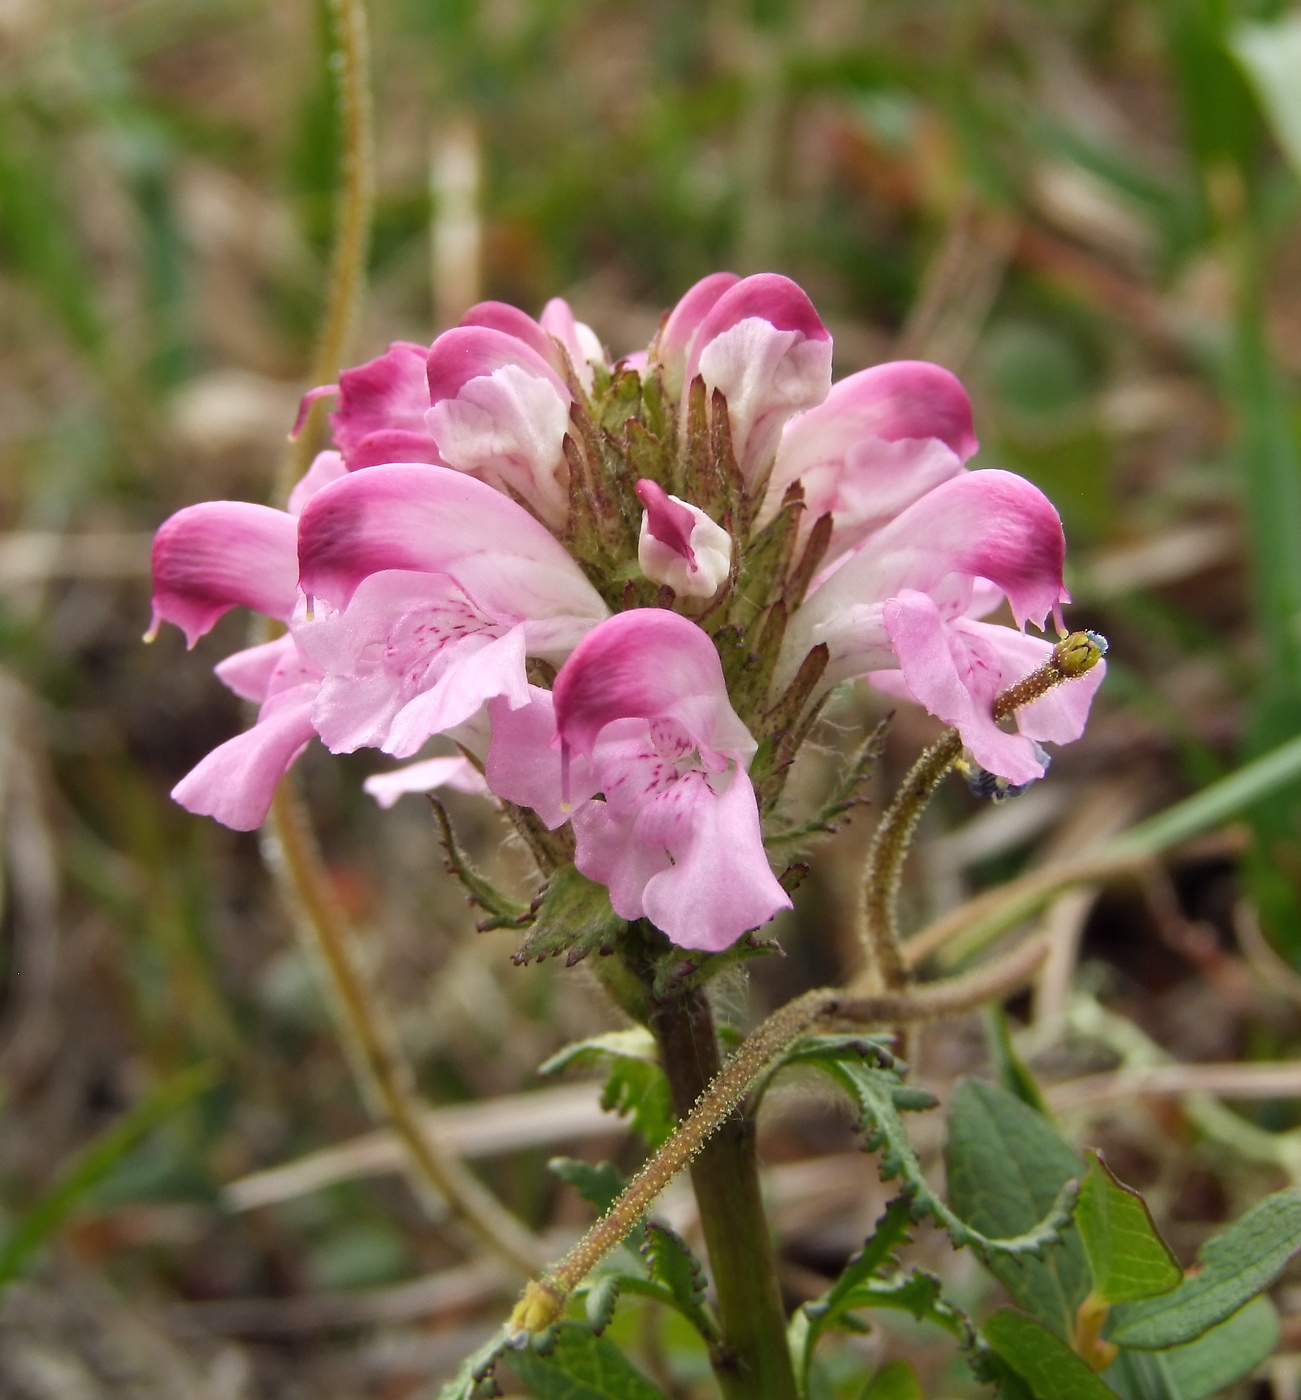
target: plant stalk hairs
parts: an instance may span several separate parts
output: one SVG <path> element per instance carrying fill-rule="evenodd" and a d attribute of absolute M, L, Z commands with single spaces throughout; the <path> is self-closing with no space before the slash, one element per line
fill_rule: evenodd
<path fill-rule="evenodd" d="M 894 916 L 902 866 L 922 807 L 953 765 L 997 799 L 1044 775 L 1045 748 L 1078 738 L 1104 670 L 1102 639 L 1062 628 L 1064 538 L 1058 514 L 1040 490 L 1009 471 L 968 469 L 976 446 L 969 400 L 956 378 L 932 363 L 888 362 L 831 383 L 831 339 L 804 291 L 783 276 L 717 273 L 696 284 L 666 316 L 648 350 L 615 359 L 559 299 L 536 320 L 503 303 L 483 302 L 427 347 L 403 342 L 306 395 L 303 413 L 330 399 L 333 447 L 317 454 L 281 509 L 229 500 L 190 505 L 162 524 L 154 544 L 154 631 L 170 621 L 194 644 L 231 607 L 251 608 L 279 624 L 279 634 L 218 664 L 219 679 L 258 708 L 255 723 L 205 757 L 172 793 L 183 806 L 244 831 L 262 824 L 285 775 L 311 741 L 339 754 L 372 747 L 407 762 L 366 782 L 381 805 L 448 785 L 496 804 L 537 858 L 539 885 L 527 898 L 496 890 L 470 866 L 439 808 L 448 859 L 491 926 L 522 931 L 517 961 L 586 955 L 629 1020 L 647 1029 L 679 1121 L 580 1243 L 530 1285 L 503 1334 L 449 1386 L 448 1395 L 470 1396 L 506 1348 L 526 1383 L 578 1346 L 570 1299 L 587 1292 L 590 1346 L 615 1300 L 603 1277 L 684 1310 L 702 1334 L 724 1395 L 795 1400 L 807 1387 L 807 1369 L 792 1350 L 758 1186 L 752 1113 L 768 1081 L 788 1063 L 818 1062 L 852 1096 L 914 1207 L 990 1258 L 1044 1248 L 1069 1217 L 1071 1187 L 1040 1225 L 1004 1239 L 975 1231 L 926 1188 L 895 1110 L 920 1106 L 888 1051 L 863 1033 L 959 1013 L 1023 986 L 1045 951 L 1036 940 L 953 980 L 912 985 Z M 952 726 L 918 761 L 877 825 L 862 880 L 863 971 L 849 988 L 814 990 L 773 1013 L 723 1061 L 706 989 L 718 973 L 772 949 L 760 933 L 790 902 L 801 868 L 789 863 L 857 804 L 879 742 L 868 739 L 815 813 L 793 812 L 787 781 L 835 689 L 860 681 Z M 689 1165 L 701 1208 L 716 1301 L 669 1283 L 664 1227 L 645 1221 L 657 1193 Z M 608 1273 L 615 1248 L 633 1236 L 651 1262 Z M 355 978 L 347 1001 L 361 1037 L 374 1010 Z M 471 1202 L 460 1212 L 493 1247 L 492 1211 Z M 516 1261 L 534 1254 L 516 1232 L 501 1252 Z M 1053 618 L 1060 641 L 1026 633 Z M 465 1174 L 439 1168 L 453 1196 Z"/>

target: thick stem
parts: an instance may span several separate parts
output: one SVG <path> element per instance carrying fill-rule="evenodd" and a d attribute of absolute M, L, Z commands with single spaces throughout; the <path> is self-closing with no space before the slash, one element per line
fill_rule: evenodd
<path fill-rule="evenodd" d="M 727 1400 L 796 1400 L 797 1391 L 786 1335 L 786 1321 L 778 1282 L 776 1255 L 762 1201 L 753 1120 L 734 1110 L 725 1117 L 690 1168 L 714 1281 L 724 1345 L 712 1356 L 715 1374 Z M 651 1022 L 680 1119 L 686 1119 L 721 1068 L 711 1008 L 703 992 L 696 990 L 662 1004 L 652 1015 Z"/>
<path fill-rule="evenodd" d="M 545 1258 L 540 1243 L 454 1155 L 448 1153 L 425 1130 L 411 1085 L 410 1069 L 395 1045 L 351 954 L 347 927 L 332 896 L 312 830 L 290 777 L 282 782 L 272 805 L 271 824 L 274 841 L 268 862 L 299 917 L 299 925 L 326 976 L 352 1065 L 368 1102 L 404 1144 L 414 1181 L 444 1201 L 456 1219 L 487 1247 L 526 1276 L 535 1272 Z"/>
<path fill-rule="evenodd" d="M 756 1028 L 705 1089 L 669 1139 L 650 1158 L 603 1217 L 563 1257 L 530 1282 L 512 1314 L 507 1330 L 516 1341 L 545 1330 L 559 1318 L 571 1293 L 593 1269 L 620 1242 L 672 1179 L 703 1151 L 721 1125 L 726 1123 L 768 1067 L 804 1034 L 821 1023 L 847 1023 L 868 1027 L 923 1022 L 958 1015 L 1022 989 L 1031 980 L 1049 950 L 1045 938 L 1031 939 L 1006 956 L 971 973 L 901 992 L 860 994 L 857 989 L 815 988 L 781 1007 Z"/>

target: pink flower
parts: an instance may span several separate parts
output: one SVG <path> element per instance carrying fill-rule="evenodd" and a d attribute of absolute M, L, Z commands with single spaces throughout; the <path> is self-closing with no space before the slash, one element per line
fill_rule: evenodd
<path fill-rule="evenodd" d="M 190 647 L 231 608 L 244 605 L 284 623 L 292 616 L 297 598 L 297 523 L 293 514 L 247 503 L 218 501 L 188 507 L 169 518 L 157 532 L 153 549 L 154 591 L 152 637 L 163 620 L 182 627 Z M 264 820 L 279 781 L 315 733 L 310 717 L 322 675 L 287 636 L 235 653 L 216 667 L 217 676 L 236 694 L 261 706 L 256 724 L 209 753 L 172 791 L 173 798 L 193 813 L 212 816 L 233 829 L 252 830 Z M 337 453 L 321 453 L 291 496 L 293 511 L 301 510 L 315 492 L 344 473 Z"/>
<path fill-rule="evenodd" d="M 516 492 L 551 528 L 562 527 L 568 515 L 568 469 L 563 449 L 572 397 L 563 379 L 541 354 L 517 336 L 484 326 L 462 326 L 442 334 L 430 349 L 426 365 L 431 406 L 426 415 L 427 428 L 445 465 L 478 478 L 503 492 Z"/>
<path fill-rule="evenodd" d="M 312 716 L 318 733 L 334 753 L 372 745 L 403 758 L 415 753 L 429 737 L 467 721 L 492 697 L 505 696 L 513 708 L 528 703 L 525 657 L 538 656 L 558 665 L 608 610 L 579 568 L 550 532 L 514 501 L 483 483 L 449 469 L 415 464 L 390 464 L 341 478 L 316 496 L 305 511 L 299 527 L 299 558 L 305 603 L 293 620 L 294 639 L 325 677 Z"/>
<path fill-rule="evenodd" d="M 1032 620 L 1039 626 L 1069 598 L 1063 585 L 1064 537 L 1057 512 L 1037 488 L 1011 473 L 992 470 L 955 475 L 931 489 L 874 533 L 817 587 L 791 618 L 778 666 L 777 685 L 788 682 L 811 647 L 826 643 L 831 655 L 823 686 L 856 676 L 900 669 L 907 694 L 959 730 L 979 764 L 1017 784 L 1043 775 L 1031 738 L 1077 738 L 1102 669 L 1068 687 L 1015 735 L 1006 734 L 993 723 L 991 705 L 997 690 L 1034 668 L 1037 652 L 1020 633 L 972 620 L 1006 597 L 1019 628 Z M 1036 719 L 1054 732 L 1036 733 Z"/>
<path fill-rule="evenodd" d="M 428 348 L 402 341 L 392 343 L 384 355 L 340 374 L 337 405 L 330 417 L 334 438 L 349 470 L 396 461 L 439 463 L 438 447 L 424 421 L 430 405 L 426 368 Z M 305 405 L 313 395 L 331 392 L 329 385 L 304 399 Z"/>
<path fill-rule="evenodd" d="M 683 410 L 691 383 L 699 375 L 709 395 L 719 390 L 726 401 L 734 452 L 744 478 L 754 488 L 761 484 L 769 470 L 783 425 L 793 415 L 821 403 L 831 388 L 831 339 L 805 293 L 793 281 L 775 274 L 762 274 L 727 283 L 730 274 L 715 274 L 691 290 L 668 319 L 658 341 L 658 351 L 674 382 L 680 356 L 683 364 Z"/>
<path fill-rule="evenodd" d="M 648 918 L 680 947 L 720 951 L 791 903 L 766 863 L 755 796 L 746 771 L 756 745 L 730 705 L 718 656 L 707 634 L 677 613 L 641 608 L 616 615 L 589 632 L 560 671 L 552 697 L 536 691 L 531 706 L 508 716 L 500 705 L 492 706 L 493 736 L 487 768 L 488 782 L 499 795 L 531 805 L 554 826 L 571 803 L 579 870 L 608 887 L 612 906 L 625 919 Z M 539 754 L 551 731 L 560 747 L 559 764 L 539 762 Z"/>
<path fill-rule="evenodd" d="M 958 380 L 942 367 L 924 362 L 901 361 L 882 364 L 854 374 L 833 386 L 823 403 L 790 420 L 783 430 L 759 523 L 764 524 L 775 515 L 788 488 L 797 480 L 802 484 L 806 506 L 800 523 L 803 537 L 823 514 L 833 514 L 833 530 L 827 561 L 842 556 L 938 484 L 958 474 L 977 448 L 969 399 Z"/>
<path fill-rule="evenodd" d="M 697 507 L 667 493 L 655 482 L 643 478 L 636 483 L 636 493 L 644 508 L 637 557 L 643 574 L 652 581 L 667 585 L 679 596 L 707 599 L 714 597 L 729 575 L 732 557 L 732 542 L 726 531 Z"/>

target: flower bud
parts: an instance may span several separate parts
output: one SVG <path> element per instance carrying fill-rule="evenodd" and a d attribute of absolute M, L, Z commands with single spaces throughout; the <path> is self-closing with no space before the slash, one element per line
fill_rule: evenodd
<path fill-rule="evenodd" d="M 638 561 L 645 576 L 655 582 L 668 585 L 677 595 L 705 599 L 713 597 L 728 577 L 731 565 L 732 541 L 727 532 L 698 508 L 667 494 L 657 483 L 643 478 L 637 483 L 636 492 L 644 507 L 638 549 Z"/>

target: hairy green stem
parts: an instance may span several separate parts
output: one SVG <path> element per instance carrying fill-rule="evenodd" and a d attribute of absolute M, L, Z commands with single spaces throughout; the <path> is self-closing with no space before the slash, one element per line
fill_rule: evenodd
<path fill-rule="evenodd" d="M 961 755 L 963 742 L 957 730 L 950 729 L 915 762 L 877 826 L 866 856 L 860 911 L 860 933 L 868 968 L 862 980 L 879 989 L 897 990 L 907 986 L 911 975 L 897 927 L 897 903 L 904 864 L 918 823 L 937 786 Z M 993 707 L 994 720 L 1001 720 L 1065 682 L 1083 675 L 1100 660 L 1106 649 L 1105 641 L 1091 633 L 1075 632 L 1059 640 L 1045 663 L 996 697 Z"/>
<path fill-rule="evenodd" d="M 850 1023 L 867 1027 L 917 1023 L 959 1015 L 1025 987 L 1047 955 L 1048 943 L 1041 938 L 1026 942 L 1002 958 L 974 972 L 903 991 L 859 995 L 853 990 L 819 988 L 791 1001 L 763 1021 L 713 1079 L 667 1142 L 651 1157 L 604 1216 L 565 1256 L 528 1285 L 510 1320 L 509 1329 L 516 1337 L 543 1331 L 558 1319 L 570 1294 L 605 1255 L 623 1239 L 669 1182 L 694 1160 L 774 1059 L 819 1023 Z"/>

